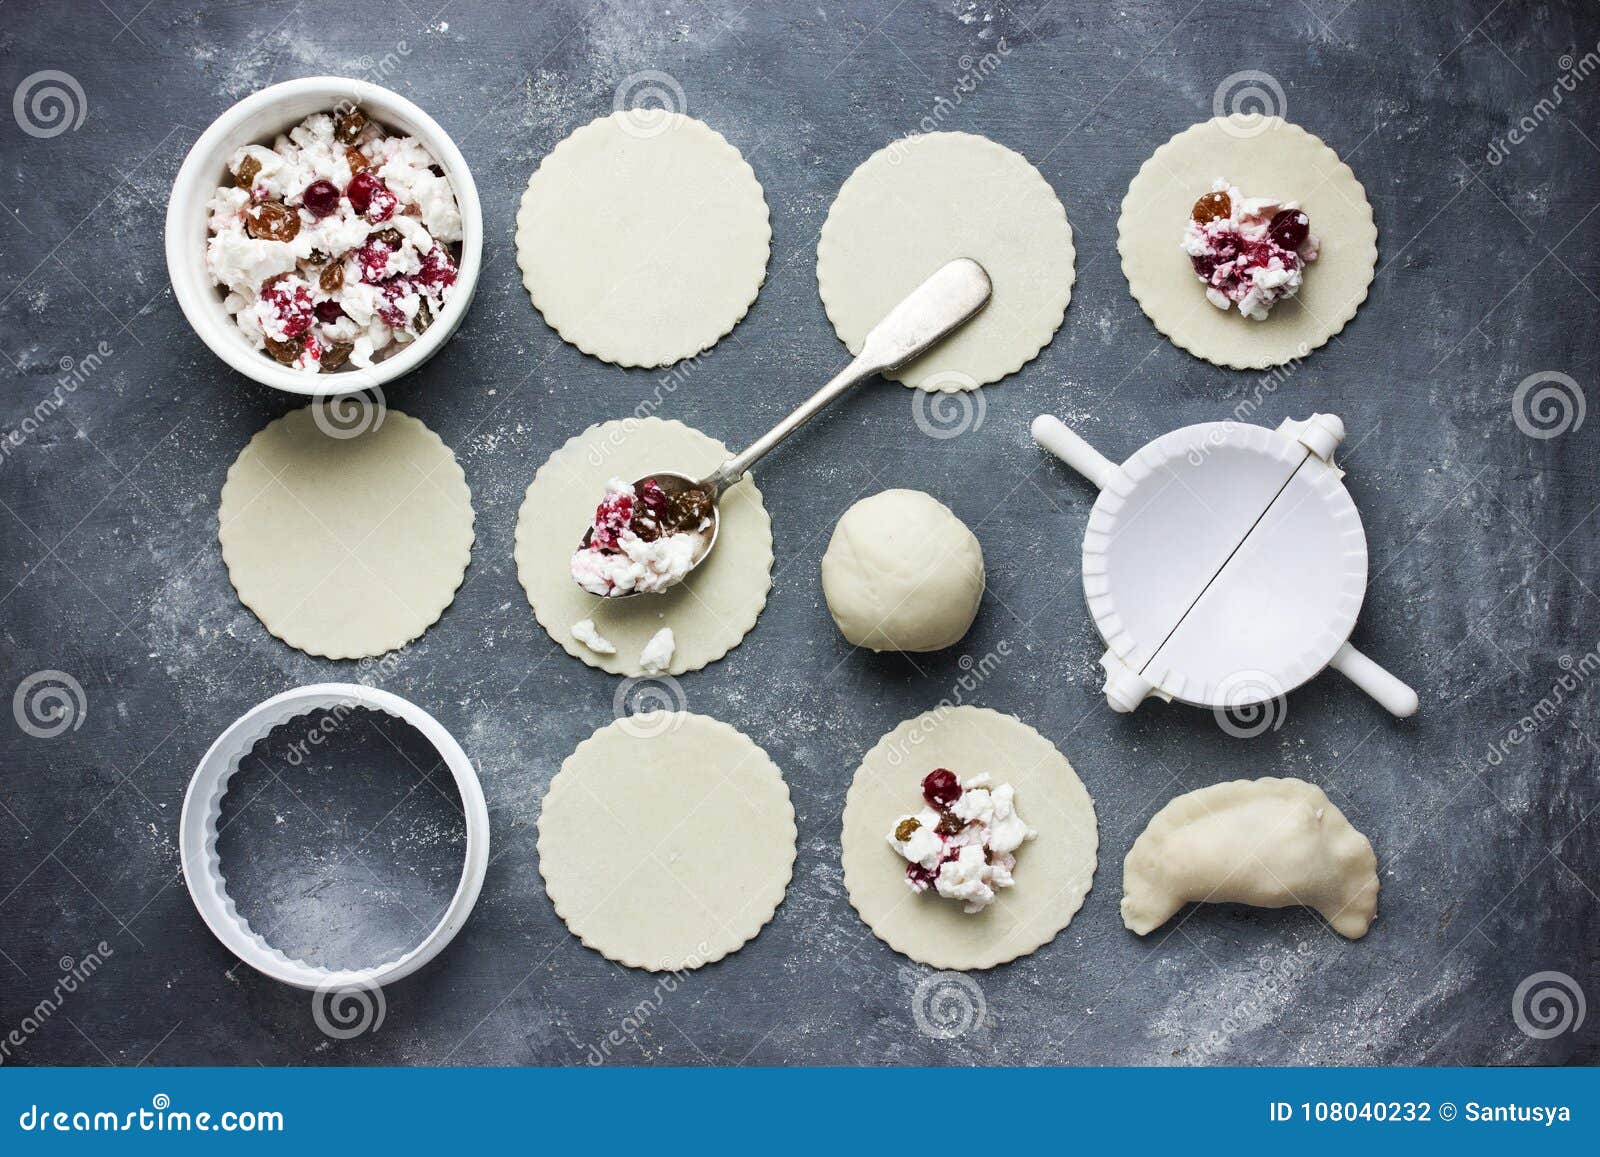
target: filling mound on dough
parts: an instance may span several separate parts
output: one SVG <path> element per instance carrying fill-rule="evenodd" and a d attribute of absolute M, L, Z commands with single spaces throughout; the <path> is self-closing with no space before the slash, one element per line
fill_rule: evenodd
<path fill-rule="evenodd" d="M 681 581 L 694 564 L 704 547 L 704 531 L 711 525 L 711 497 L 703 491 L 691 487 L 670 495 L 653 479 L 647 478 L 637 487 L 614 477 L 608 483 L 604 497 L 598 506 L 584 545 L 571 557 L 571 575 L 587 592 L 606 597 L 663 590 Z"/>
<path fill-rule="evenodd" d="M 1223 178 L 1217 178 L 1211 191 L 1195 201 L 1180 244 L 1212 304 L 1225 311 L 1236 305 L 1242 315 L 1255 321 L 1265 320 L 1275 303 L 1294 296 L 1302 285 L 1304 268 L 1319 257 L 1320 240 L 1310 232 L 1309 216 L 1293 201 L 1283 202 L 1270 198 L 1247 198 Z"/>
<path fill-rule="evenodd" d="M 1013 886 L 1016 848 L 1037 834 L 1017 813 L 1011 785 L 992 786 L 989 774 L 978 774 L 962 784 L 951 770 L 937 767 L 922 780 L 922 794 L 926 804 L 918 813 L 901 816 L 887 838 L 896 852 L 909 862 L 905 874 L 908 887 L 919 894 L 933 887 L 941 897 L 964 902 L 964 913 L 975 914 L 994 901 L 997 889 Z"/>

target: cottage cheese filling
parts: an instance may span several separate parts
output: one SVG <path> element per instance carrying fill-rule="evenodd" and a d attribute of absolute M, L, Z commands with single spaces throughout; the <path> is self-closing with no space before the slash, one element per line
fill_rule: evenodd
<path fill-rule="evenodd" d="M 1248 198 L 1223 178 L 1216 179 L 1210 192 L 1197 199 L 1180 243 L 1212 304 L 1225 311 L 1236 306 L 1244 317 L 1263 321 L 1276 303 L 1295 295 L 1302 285 L 1304 267 L 1319 257 L 1320 240 L 1309 231 L 1309 218 L 1294 201 L 1283 202 L 1270 198 Z"/>
<path fill-rule="evenodd" d="M 437 162 L 416 138 L 391 136 L 355 108 L 332 114 L 314 114 L 269 145 L 249 145 L 235 152 L 228 165 L 236 184 L 218 188 L 209 204 L 208 272 L 226 293 L 225 306 L 251 345 L 286 365 L 311 373 L 371 365 L 417 337 L 439 315 L 458 277 L 454 247 L 463 239 L 462 221 L 452 185 Z"/>
<path fill-rule="evenodd" d="M 609 597 L 632 593 L 660 592 L 679 582 L 690 571 L 704 544 L 704 531 L 710 524 L 708 512 L 683 508 L 681 500 L 670 499 L 654 481 L 647 479 L 638 492 L 632 484 L 613 478 L 608 482 L 605 495 L 596 511 L 587 545 L 575 552 L 570 563 L 571 576 L 589 593 Z"/>
<path fill-rule="evenodd" d="M 1015 850 L 1038 834 L 1024 822 L 1015 809 L 1014 790 L 1010 785 L 992 786 L 989 774 L 979 774 L 961 784 L 952 771 L 940 768 L 929 773 L 921 784 L 926 805 L 918 813 L 901 816 L 886 838 L 896 852 L 909 862 L 905 876 L 908 887 L 919 894 L 933 887 L 940 896 L 964 902 L 964 913 L 979 913 L 994 901 L 997 889 L 1014 885 Z"/>

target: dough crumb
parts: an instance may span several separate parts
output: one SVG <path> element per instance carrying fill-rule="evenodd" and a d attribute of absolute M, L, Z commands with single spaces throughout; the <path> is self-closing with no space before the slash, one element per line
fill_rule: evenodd
<path fill-rule="evenodd" d="M 600 634 L 591 619 L 585 619 L 574 623 L 570 629 L 572 637 L 596 654 L 607 655 L 616 654 L 616 646 Z"/>
<path fill-rule="evenodd" d="M 653 635 L 642 650 L 640 657 L 640 666 L 647 674 L 660 674 L 670 665 L 675 649 L 675 639 L 671 627 L 664 627 Z"/>

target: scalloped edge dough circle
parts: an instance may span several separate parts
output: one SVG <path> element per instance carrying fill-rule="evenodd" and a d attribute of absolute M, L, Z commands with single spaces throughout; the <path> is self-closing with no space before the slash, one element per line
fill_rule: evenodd
<path fill-rule="evenodd" d="M 731 456 L 724 444 L 680 422 L 649 417 L 614 420 L 592 426 L 551 455 L 530 483 L 517 520 L 514 556 L 520 581 L 541 626 L 572 656 L 615 675 L 642 676 L 639 656 L 646 642 L 662 627 L 672 627 L 676 646 L 667 674 L 678 675 L 719 660 L 740 643 L 755 624 L 766 603 L 774 561 L 771 522 L 753 476 L 747 475 L 721 497 L 719 538 L 714 552 L 681 584 L 663 593 L 608 600 L 583 591 L 570 577 L 569 558 L 590 522 L 607 481 L 614 476 L 631 481 L 655 469 L 679 470 L 693 477 L 704 477 Z M 617 646 L 616 654 L 598 655 L 571 636 L 572 624 L 590 618 L 600 634 Z"/>
<path fill-rule="evenodd" d="M 1304 357 L 1342 331 L 1369 293 L 1377 262 L 1377 232 L 1365 191 L 1351 169 L 1322 140 L 1294 124 L 1256 114 L 1234 114 L 1198 124 L 1172 137 L 1143 164 L 1123 199 L 1118 225 L 1118 248 L 1130 291 L 1157 329 L 1179 347 L 1213 364 L 1236 369 L 1264 369 Z M 1322 243 L 1319 259 L 1308 268 L 1300 293 L 1276 306 L 1260 323 L 1211 305 L 1178 242 L 1195 201 L 1220 175 L 1252 195 L 1299 200 Z"/>
<path fill-rule="evenodd" d="M 338 399 L 293 410 L 256 433 L 231 466 L 220 495 L 218 536 L 229 578 L 238 596 L 273 636 L 308 654 L 333 659 L 369 658 L 399 648 L 423 634 L 452 602 L 469 565 L 474 537 L 474 514 L 464 472 L 449 447 L 421 421 L 393 409 L 364 412 L 381 418 L 352 437 L 326 434 L 312 414 L 316 405 L 341 406 Z M 329 428 L 341 429 L 336 417 L 327 420 Z"/>
<path fill-rule="evenodd" d="M 704 123 L 680 114 L 638 108 L 595 119 L 559 142 L 534 171 L 520 204 L 515 237 L 518 263 L 533 303 L 562 338 L 589 355 L 626 367 L 662 367 L 707 350 L 744 318 L 765 280 L 771 237 L 768 207 L 754 171 L 734 146 Z"/>
<path fill-rule="evenodd" d="M 577 746 L 551 782 L 538 821 L 539 868 L 549 897 L 570 931 L 588 947 L 626 966 L 664 972 L 697 968 L 738 950 L 771 921 L 792 877 L 797 837 L 794 811 L 782 773 L 762 748 L 730 725 L 702 715 L 655 711 L 616 720 Z"/>
<path fill-rule="evenodd" d="M 1091 887 L 1097 863 L 1098 829 L 1094 802 L 1065 756 L 1044 735 L 1015 717 L 983 707 L 938 708 L 900 724 L 867 753 L 850 786 L 844 811 L 841 852 L 849 901 L 876 936 L 900 953 L 936 969 L 984 970 L 1028 954 L 1048 943 L 1071 922 Z M 944 765 L 964 777 L 988 770 L 997 782 L 1015 785 L 1018 809 L 1039 835 L 1019 850 L 1015 887 L 1003 890 L 982 913 L 966 915 L 959 904 L 931 893 L 913 894 L 905 885 L 903 863 L 884 838 L 897 818 L 919 807 L 921 780 L 928 770 Z"/>
<path fill-rule="evenodd" d="M 852 353 L 859 353 L 866 334 L 907 294 L 942 265 L 961 256 L 983 264 L 993 283 L 993 296 L 981 313 L 927 354 L 885 375 L 908 386 L 941 392 L 971 389 L 1003 379 L 1033 359 L 1052 339 L 1064 319 L 1075 277 L 1073 235 L 1064 207 L 1048 182 L 1024 156 L 985 137 L 961 132 L 938 132 L 902 138 L 869 156 L 844 183 L 830 210 L 819 239 L 817 273 L 820 296 L 831 323 Z"/>

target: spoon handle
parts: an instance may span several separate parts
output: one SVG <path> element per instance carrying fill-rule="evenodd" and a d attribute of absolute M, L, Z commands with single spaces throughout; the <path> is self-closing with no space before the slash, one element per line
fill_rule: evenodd
<path fill-rule="evenodd" d="M 993 293 L 990 278 L 979 263 L 962 257 L 941 267 L 900 302 L 866 336 L 860 353 L 837 375 L 766 434 L 718 468 L 705 483 L 718 494 L 739 480 L 756 462 L 831 403 L 870 376 L 906 363 L 932 347 L 979 311 Z"/>

